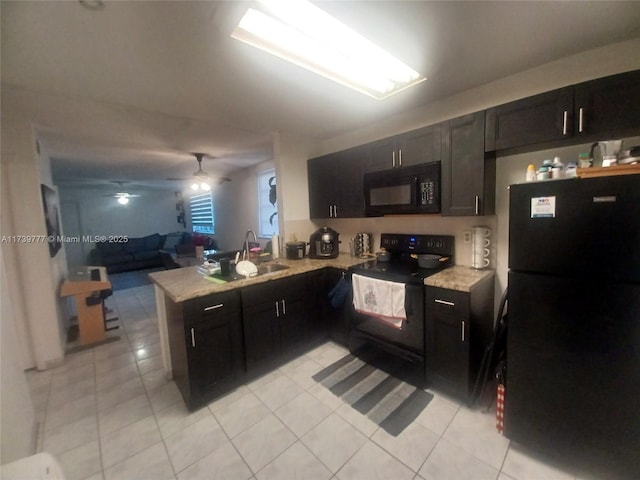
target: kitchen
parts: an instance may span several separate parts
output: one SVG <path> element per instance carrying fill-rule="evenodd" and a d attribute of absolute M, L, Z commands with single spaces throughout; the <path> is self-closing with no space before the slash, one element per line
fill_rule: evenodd
<path fill-rule="evenodd" d="M 465 92 L 406 113 L 393 116 L 372 126 L 353 131 L 314 144 L 288 134 L 280 133 L 273 137 L 273 147 L 278 159 L 276 166 L 282 200 L 283 236 L 295 233 L 298 238 L 305 239 L 320 226 L 327 225 L 340 232 L 342 240 L 350 239 L 357 232 L 372 232 L 378 239 L 381 232 L 395 232 L 452 235 L 456 237 L 456 257 L 460 264 L 469 265 L 471 260 L 470 248 L 464 248 L 464 233 L 479 223 L 490 227 L 497 237 L 495 257 L 499 281 L 495 290 L 499 293 L 506 284 L 506 251 L 499 247 L 506 245 L 506 230 L 499 226 L 506 217 L 506 186 L 522 178 L 529 163 L 539 164 L 544 159 L 559 155 L 566 162 L 589 147 L 585 144 L 565 152 L 557 150 L 519 156 L 499 157 L 497 161 L 496 216 L 482 218 L 480 223 L 477 218 L 463 217 L 435 218 L 417 222 L 413 218 L 361 219 L 329 219 L 320 223 L 309 221 L 306 159 L 315 157 L 443 121 L 531 95 L 587 80 L 639 68 L 635 61 L 638 43 L 623 42 L 614 46 L 592 50 L 555 63 L 545 65 L 520 74 L 513 74 L 491 84 L 471 89 Z M 20 124 L 19 137 L 23 137 L 28 128 Z M 43 279 L 33 278 L 33 285 L 42 285 Z M 626 145 L 635 145 L 639 143 L 631 139 Z M 346 252 L 348 244 L 344 241 L 341 248 Z M 516 166 L 513 161 L 523 162 Z"/>

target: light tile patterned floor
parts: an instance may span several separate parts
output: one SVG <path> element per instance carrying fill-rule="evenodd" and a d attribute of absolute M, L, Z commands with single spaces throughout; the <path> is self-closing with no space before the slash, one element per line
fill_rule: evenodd
<path fill-rule="evenodd" d="M 68 480 L 151 480 L 174 479 L 274 480 L 315 479 L 364 480 L 381 479 L 434 480 L 467 479 L 531 480 L 576 479 L 576 472 L 567 472 L 512 444 L 496 432 L 494 414 L 471 410 L 434 390 L 435 396 L 420 416 L 396 438 L 387 433 L 310 377 L 348 352 L 331 341 L 195 412 L 188 412 L 174 383 L 164 380 L 152 286 L 144 286 L 115 292 L 108 302 L 120 319 L 119 341 L 67 356 L 64 365 L 51 371 L 27 373 L 40 423 L 39 449 L 51 452 L 59 460 Z"/>

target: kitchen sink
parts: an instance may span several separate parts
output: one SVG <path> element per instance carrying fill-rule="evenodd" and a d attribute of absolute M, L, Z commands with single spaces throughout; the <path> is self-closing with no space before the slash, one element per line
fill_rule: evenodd
<path fill-rule="evenodd" d="M 274 263 L 272 264 L 257 265 L 258 272 L 255 276 L 259 276 L 287 269 L 291 267 L 281 264 Z M 219 274 L 210 275 L 212 278 L 223 281 L 222 283 L 226 282 L 230 282 L 240 280 L 244 280 L 246 277 L 237 273 L 232 266 L 232 272 L 228 275 L 224 276 Z"/>
<path fill-rule="evenodd" d="M 291 268 L 288 266 L 276 263 L 272 264 L 258 265 L 258 275 L 262 275 L 264 274 L 271 273 Z"/>

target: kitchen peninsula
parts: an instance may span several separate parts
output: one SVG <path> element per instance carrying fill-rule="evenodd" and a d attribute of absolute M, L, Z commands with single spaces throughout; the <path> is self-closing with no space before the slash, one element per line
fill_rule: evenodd
<path fill-rule="evenodd" d="M 327 296 L 345 271 L 354 265 L 373 260 L 342 254 L 333 259 L 306 259 L 296 260 L 280 259 L 263 265 L 277 264 L 289 267 L 249 278 L 216 284 L 199 273 L 196 266 L 151 273 L 150 278 L 154 282 L 163 362 L 167 378 L 173 378 L 189 408 L 195 409 L 248 380 L 264 373 L 331 336 L 332 324 L 348 330 L 348 308 L 336 309 L 329 304 Z M 476 271 L 468 267 L 454 266 L 429 278 L 429 284 L 469 292 L 479 280 L 494 276 L 492 271 Z"/>

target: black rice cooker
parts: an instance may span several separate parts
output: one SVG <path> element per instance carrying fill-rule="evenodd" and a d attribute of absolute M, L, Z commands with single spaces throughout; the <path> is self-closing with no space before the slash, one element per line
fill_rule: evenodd
<path fill-rule="evenodd" d="M 322 227 L 310 235 L 310 242 L 309 257 L 316 259 L 325 259 L 336 258 L 339 253 L 339 239 L 338 241 L 339 233 L 328 227 Z"/>
<path fill-rule="evenodd" d="M 304 258 L 306 254 L 306 242 L 296 241 L 294 242 L 288 242 L 285 244 L 286 256 L 287 259 L 295 260 Z"/>

